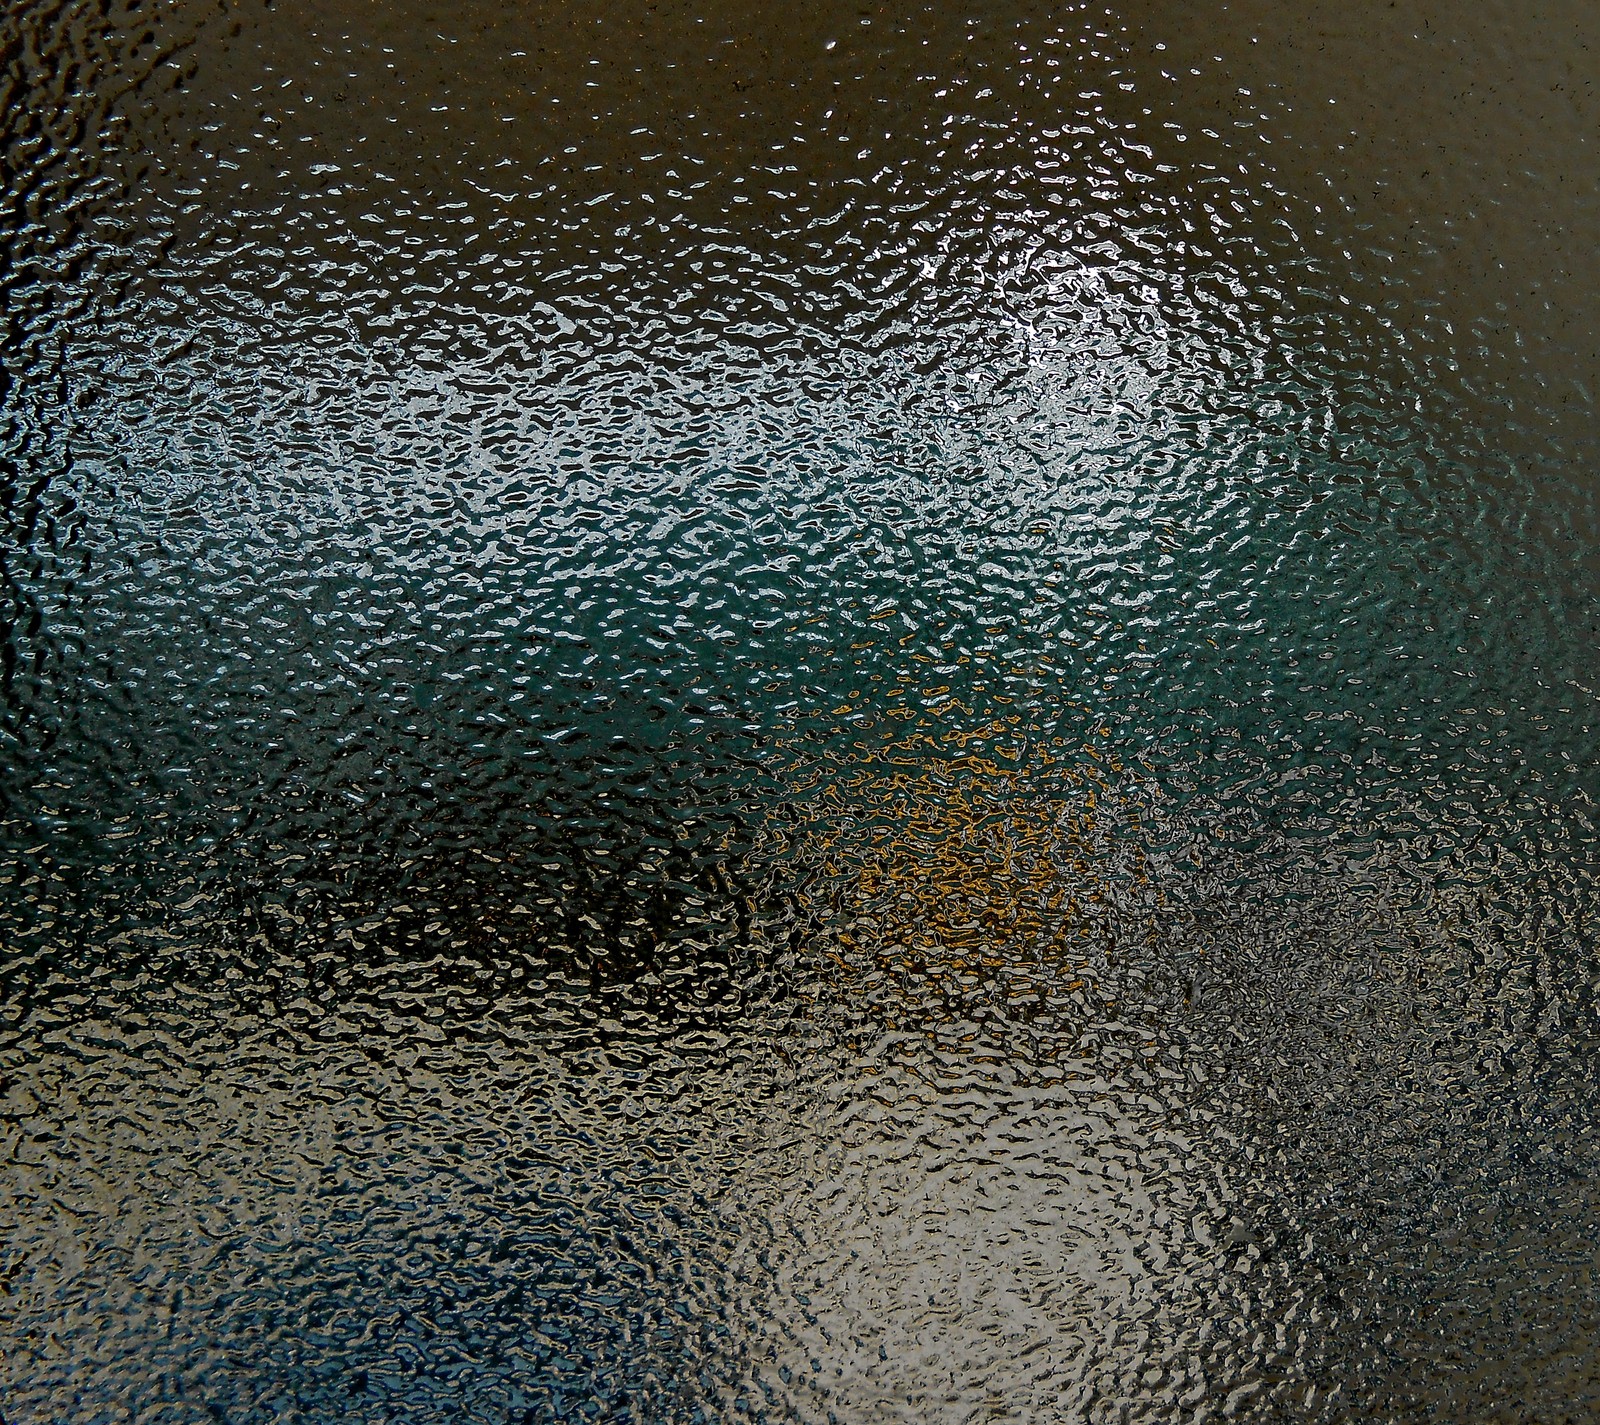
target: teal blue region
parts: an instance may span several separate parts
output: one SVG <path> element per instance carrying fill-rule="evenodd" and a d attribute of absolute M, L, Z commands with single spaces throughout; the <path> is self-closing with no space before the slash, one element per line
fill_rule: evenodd
<path fill-rule="evenodd" d="M 271 773 L 277 756 L 333 758 L 311 773 L 323 787 L 373 774 L 377 727 L 400 747 L 432 738 L 446 765 L 479 756 L 521 769 L 530 805 L 584 794 L 569 779 L 641 778 L 669 801 L 692 806 L 695 794 L 659 782 L 669 761 L 704 790 L 704 758 L 716 761 L 718 793 L 740 803 L 785 794 L 785 748 L 854 745 L 903 707 L 923 730 L 969 732 L 1018 715 L 1027 739 L 1076 743 L 1104 734 L 1172 796 L 1271 793 L 1289 777 L 1314 805 L 1354 795 L 1435 798 L 1463 778 L 1495 797 L 1591 792 L 1593 602 L 1585 583 L 1594 510 L 1553 457 L 1526 466 L 1407 410 L 1401 392 L 1318 372 L 1267 346 L 1234 371 L 1222 353 L 1173 339 L 1161 358 L 1083 367 L 1060 355 L 1002 353 L 939 379 L 836 374 L 820 400 L 797 394 L 823 377 L 732 349 L 747 380 L 700 393 L 692 376 L 647 363 L 596 412 L 577 378 L 554 388 L 542 369 L 506 373 L 488 410 L 516 429 L 495 440 L 470 401 L 471 369 L 426 380 L 436 405 L 413 435 L 383 386 L 363 398 L 362 427 L 383 434 L 377 450 L 283 449 L 275 428 L 236 422 L 223 449 L 199 443 L 207 407 L 150 411 L 138 441 L 179 465 L 142 463 L 80 434 L 78 481 L 123 492 L 122 542 L 94 554 L 100 592 L 52 620 L 85 663 L 116 657 L 129 699 L 203 695 L 202 722 L 147 714 L 165 765 L 233 755 L 235 776 Z M 363 750 L 299 745 L 296 731 L 330 715 L 371 719 L 350 731 Z M 221 574 L 236 614 L 191 622 L 183 611 Z M 224 365 L 194 372 L 195 386 L 221 394 L 256 378 Z M 167 491 L 191 473 L 195 491 L 181 510 Z M 122 374 L 132 394 L 150 379 L 136 366 Z M 267 704 L 247 691 L 264 680 L 280 694 Z"/>

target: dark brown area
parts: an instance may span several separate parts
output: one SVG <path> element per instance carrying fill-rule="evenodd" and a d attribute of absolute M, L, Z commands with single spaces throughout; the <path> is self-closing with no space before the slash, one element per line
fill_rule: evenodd
<path fill-rule="evenodd" d="M 1600 7 L 1574 0 L 1419 3 L 1413 0 L 1317 0 L 1289 5 L 1252 0 L 1214 6 L 1177 6 L 1160 0 L 1126 0 L 1119 5 L 1156 119 L 1229 133 L 1272 172 L 1349 264 L 1353 299 L 1378 300 L 1402 334 L 1443 329 L 1440 343 L 1468 386 L 1512 398 L 1520 421 L 1539 420 L 1533 408 L 1573 408 L 1571 434 L 1591 423 L 1600 355 L 1600 292 L 1594 243 L 1600 212 Z"/>

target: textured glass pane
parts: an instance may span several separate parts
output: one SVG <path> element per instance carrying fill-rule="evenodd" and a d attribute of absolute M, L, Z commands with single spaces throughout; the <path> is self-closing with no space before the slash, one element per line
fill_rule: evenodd
<path fill-rule="evenodd" d="M 1596 601 L 1600 12 L 1588 4 L 1420 3 L 852 5 L 10 0 L 0 36 L 0 1418 L 9 1425 L 121 1422 L 950 1422 L 1590 1420 L 1600 1413 L 1594 943 L 1600 618 Z"/>

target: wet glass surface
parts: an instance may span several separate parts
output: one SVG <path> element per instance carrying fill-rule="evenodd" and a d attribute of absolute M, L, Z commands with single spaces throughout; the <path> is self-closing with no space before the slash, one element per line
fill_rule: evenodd
<path fill-rule="evenodd" d="M 1594 946 L 1597 665 L 1594 225 L 1600 24 L 1586 7 L 1242 5 L 1198 19 L 1174 6 L 809 7 L 779 16 L 730 5 L 21 3 L 0 18 L 4 175 L 0 416 L 0 1414 L 6 1422 L 1585 1420 L 1600 1412 Z"/>

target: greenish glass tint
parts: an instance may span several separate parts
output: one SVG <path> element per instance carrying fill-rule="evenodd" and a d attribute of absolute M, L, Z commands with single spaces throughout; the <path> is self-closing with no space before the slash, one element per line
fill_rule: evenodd
<path fill-rule="evenodd" d="M 1576 8 L 1522 21 L 1495 0 L 1400 20 L 1369 6 L 1245 7 L 1204 21 L 1166 6 L 816 7 L 769 17 L 729 6 L 27 4 L 0 18 L 6 89 L 0 392 L 0 1414 L 6 1422 L 649 1421 L 1583 1420 L 1598 1410 L 1593 946 L 1597 667 L 1592 296 L 1568 259 L 1596 204 L 1590 23 Z M 1550 141 L 1463 98 L 1492 58 Z"/>

